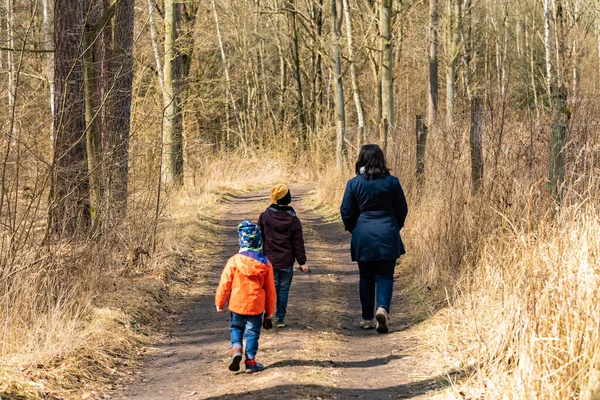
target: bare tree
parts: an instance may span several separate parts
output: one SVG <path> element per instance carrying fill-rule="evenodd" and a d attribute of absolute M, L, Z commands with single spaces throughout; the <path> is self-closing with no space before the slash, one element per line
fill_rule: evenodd
<path fill-rule="evenodd" d="M 49 233 L 72 236 L 81 232 L 89 225 L 90 217 L 85 138 L 85 110 L 83 86 L 84 77 L 83 66 L 84 41 L 83 36 L 83 1 L 55 0 L 54 13 L 55 35 L 54 39 L 55 59 L 54 75 L 55 79 L 55 103 L 56 117 L 54 122 L 55 140 L 54 158 L 52 168 L 52 182 L 50 198 L 49 223 Z"/>
<path fill-rule="evenodd" d="M 298 31 L 296 21 L 296 7 L 295 0 L 286 0 L 287 15 L 288 21 L 288 35 L 290 39 L 290 43 L 292 63 L 292 67 L 297 90 L 296 95 L 298 125 L 303 133 L 306 129 L 306 120 L 304 108 L 300 60 Z M 303 136 L 305 141 L 304 133 Z"/>
<path fill-rule="evenodd" d="M 365 139 L 365 130 L 364 115 L 358 83 L 358 74 L 356 66 L 352 33 L 352 22 L 348 0 L 343 0 L 344 13 L 346 24 L 346 29 L 348 45 L 348 51 L 350 66 L 351 82 L 352 84 L 353 96 L 357 112 L 357 116 L 359 131 L 357 135 L 357 146 L 359 151 Z"/>
<path fill-rule="evenodd" d="M 183 132 L 180 99 L 181 57 L 177 47 L 178 29 L 180 22 L 180 4 L 173 0 L 165 0 L 164 12 L 165 32 L 164 46 L 165 50 L 164 75 L 164 83 L 165 87 L 163 99 L 163 160 L 162 164 L 163 172 L 163 182 L 168 187 L 181 185 L 183 177 Z"/>
<path fill-rule="evenodd" d="M 151 37 L 153 53 L 154 55 L 157 72 L 158 80 L 160 85 L 161 91 L 164 95 L 164 74 L 158 42 L 158 38 L 154 16 L 156 8 L 156 0 L 148 0 L 148 5 L 149 15 L 148 19 Z"/>
<path fill-rule="evenodd" d="M 53 66 L 52 41 L 51 28 L 50 15 L 49 0 L 43 0 L 42 4 L 43 6 L 43 19 L 44 41 L 44 49 L 46 52 L 46 70 L 49 88 L 50 106 L 52 121 L 50 125 L 50 135 L 51 143 L 54 143 L 54 128 L 53 121 L 55 113 L 54 102 L 54 93 L 55 95 L 54 87 Z"/>
<path fill-rule="evenodd" d="M 429 80 L 428 103 L 428 123 L 429 127 L 433 126 L 436 122 L 438 109 L 438 30 L 438 22 L 439 18 L 438 11 L 438 0 L 429 0 L 429 15 L 430 19 L 429 26 Z"/>
<path fill-rule="evenodd" d="M 382 105 L 382 119 L 381 124 L 384 153 L 387 149 L 388 136 L 391 128 L 395 127 L 393 80 L 393 58 L 392 35 L 392 0 L 382 0 L 380 11 L 381 47 L 381 73 Z"/>
<path fill-rule="evenodd" d="M 90 198 L 90 212 L 94 225 L 98 225 L 102 217 L 105 198 L 105 178 L 103 161 L 102 136 L 102 116 L 101 111 L 102 95 L 101 91 L 102 85 L 102 75 L 101 67 L 104 56 L 102 46 L 101 34 L 103 23 L 103 2 L 99 0 L 86 0 L 84 7 L 85 16 L 84 43 L 85 48 L 84 57 L 85 110 L 86 130 L 86 147 L 89 176 Z"/>
<path fill-rule="evenodd" d="M 471 119 L 470 138 L 471 160 L 471 176 L 472 192 L 475 193 L 479 192 L 483 183 L 483 171 L 484 165 L 483 160 L 482 141 L 483 119 L 483 98 L 476 96 L 472 98 L 471 107 Z"/>
<path fill-rule="evenodd" d="M 331 16 L 333 25 L 332 36 L 332 50 L 331 61 L 333 78 L 335 111 L 336 131 L 336 165 L 339 170 L 343 168 L 345 140 L 345 119 L 344 96 L 344 91 L 342 79 L 341 58 L 341 49 L 340 45 L 343 17 L 343 5 L 342 0 L 332 0 Z"/>
<path fill-rule="evenodd" d="M 545 51 L 546 73 L 546 83 L 548 94 L 552 93 L 551 92 L 552 82 L 553 77 L 552 76 L 551 46 L 550 25 L 550 13 L 549 0 L 544 0 L 544 45 Z"/>
<path fill-rule="evenodd" d="M 15 98 L 15 82 L 14 39 L 14 0 L 6 0 L 6 42 L 8 47 L 7 56 L 7 66 L 8 74 L 7 72 L 8 84 L 8 109 L 11 110 L 14 108 Z M 11 137 L 14 136 L 14 123 L 13 125 L 13 131 L 9 133 Z"/>
<path fill-rule="evenodd" d="M 134 0 L 119 0 L 116 4 L 114 14 L 114 38 L 109 55 L 109 78 L 111 88 L 106 101 L 106 130 L 105 134 L 109 161 L 108 208 L 112 222 L 116 223 L 123 219 L 126 212 L 128 185 L 128 158 L 132 94 L 133 66 L 133 46 Z"/>
<path fill-rule="evenodd" d="M 446 120 L 447 124 L 452 124 L 453 120 L 455 105 L 455 86 L 457 71 L 457 67 L 459 56 L 459 49 L 461 9 L 462 0 L 447 0 L 448 21 L 447 30 L 447 54 L 446 77 Z"/>

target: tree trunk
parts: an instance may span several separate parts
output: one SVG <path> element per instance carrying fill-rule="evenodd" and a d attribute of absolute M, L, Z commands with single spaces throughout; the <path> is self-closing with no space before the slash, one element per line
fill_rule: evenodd
<path fill-rule="evenodd" d="M 482 140 L 483 118 L 483 99 L 477 96 L 472 99 L 471 112 L 470 144 L 471 154 L 471 177 L 472 191 L 474 194 L 479 192 L 483 184 L 483 163 Z"/>
<path fill-rule="evenodd" d="M 384 154 L 387 153 L 388 134 L 393 134 L 392 128 L 395 126 L 393 80 L 393 57 L 392 34 L 392 0 L 382 0 L 380 11 L 381 47 L 381 80 L 382 118 L 381 124 L 383 135 L 382 141 Z"/>
<path fill-rule="evenodd" d="M 106 132 L 104 132 L 108 146 L 110 164 L 109 183 L 109 197 L 108 204 L 111 221 L 116 224 L 123 219 L 126 213 L 128 186 L 128 157 L 132 95 L 133 67 L 133 46 L 134 0 L 119 0 L 116 5 L 114 21 L 114 38 L 110 60 L 110 73 L 109 77 L 112 88 L 107 98 L 106 107 Z"/>
<path fill-rule="evenodd" d="M 345 121 L 344 94 L 341 66 L 341 55 L 340 46 L 343 15 L 343 5 L 342 0 L 332 0 L 332 21 L 333 25 L 332 36 L 332 55 L 331 59 L 333 79 L 336 129 L 336 165 L 338 170 L 342 170 L 344 159 Z"/>
<path fill-rule="evenodd" d="M 565 169 L 565 154 L 564 150 L 566 143 L 567 126 L 568 122 L 567 107 L 567 89 L 563 86 L 558 89 L 557 93 L 553 93 L 553 100 L 555 109 L 554 114 L 554 121 L 552 125 L 549 153 L 549 172 L 548 187 L 556 202 L 560 204 L 562 200 L 562 185 L 564 181 Z"/>
<path fill-rule="evenodd" d="M 313 7 L 313 17 L 316 30 L 315 44 L 313 50 L 313 82 L 312 105 L 313 114 L 312 129 L 314 130 L 319 126 L 321 118 L 321 112 L 323 105 L 323 68 L 322 57 L 320 49 L 320 43 L 322 35 L 323 19 L 323 0 L 319 0 Z"/>
<path fill-rule="evenodd" d="M 53 122 L 55 113 L 54 98 L 55 92 L 54 88 L 53 65 L 52 41 L 50 17 L 49 0 L 43 0 L 43 17 L 44 39 L 44 50 L 46 50 L 46 70 L 49 87 L 50 99 L 51 122 L 50 127 L 50 135 L 51 143 L 54 144 L 54 126 Z"/>
<path fill-rule="evenodd" d="M 416 176 L 419 187 L 422 188 L 424 184 L 425 162 L 425 155 L 427 135 L 427 127 L 425 124 L 424 116 L 420 115 L 416 115 L 416 125 L 415 129 L 416 133 Z"/>
<path fill-rule="evenodd" d="M 102 72 L 101 68 L 103 60 L 101 44 L 101 20 L 103 16 L 103 4 L 101 0 L 86 0 L 84 8 L 85 14 L 85 21 L 84 44 L 85 48 L 84 61 L 85 105 L 86 135 L 86 145 L 90 194 L 90 210 L 92 221 L 96 227 L 103 217 L 105 202 L 105 178 L 103 160 L 102 137 L 102 118 L 101 113 L 102 93 Z"/>
<path fill-rule="evenodd" d="M 301 132 L 303 132 L 302 142 L 304 143 L 306 139 L 306 120 L 305 116 L 302 85 L 300 64 L 299 43 L 296 22 L 296 11 L 295 0 L 286 0 L 286 6 L 288 14 L 288 34 L 291 40 L 290 44 L 291 48 L 292 65 L 297 92 L 296 94 L 297 114 L 298 122 Z"/>
<path fill-rule="evenodd" d="M 352 33 L 352 22 L 350 13 L 350 9 L 348 4 L 348 0 L 343 0 L 344 14 L 346 23 L 346 27 L 350 68 L 353 96 L 357 112 L 358 127 L 357 140 L 357 149 L 360 150 L 365 140 L 365 132 L 364 115 L 358 83 L 358 74 L 355 62 Z"/>
<path fill-rule="evenodd" d="M 164 73 L 159 49 L 158 38 L 154 17 L 154 13 L 156 9 L 155 0 L 148 0 L 149 18 L 149 23 L 152 45 L 157 71 L 158 80 L 160 85 L 161 91 L 164 96 Z"/>
<path fill-rule="evenodd" d="M 165 50 L 164 73 L 164 81 L 165 89 L 163 99 L 164 114 L 163 119 L 163 182 L 167 187 L 180 186 L 183 180 L 183 132 L 180 99 L 181 56 L 177 48 L 178 30 L 180 22 L 180 4 L 173 0 L 165 0 L 164 12 L 165 36 L 164 46 Z"/>
<path fill-rule="evenodd" d="M 525 20 L 525 47 L 529 49 L 529 70 L 531 81 L 532 90 L 534 99 L 534 105 L 536 112 L 536 116 L 539 121 L 539 107 L 536 80 L 535 62 L 534 53 L 533 39 L 530 40 L 529 38 L 527 18 Z M 532 19 L 532 31 L 535 31 L 534 23 L 535 19 Z"/>
<path fill-rule="evenodd" d="M 457 64 L 459 53 L 459 46 L 460 30 L 461 4 L 462 0 L 449 0 L 448 3 L 449 20 L 448 27 L 448 59 L 446 69 L 446 122 L 449 126 L 452 125 L 455 107 L 455 88 Z"/>
<path fill-rule="evenodd" d="M 90 218 L 85 138 L 85 113 L 83 60 L 84 28 L 82 0 L 55 0 L 54 17 L 55 34 L 54 38 L 55 60 L 54 74 L 55 80 L 55 103 L 56 117 L 54 121 L 55 141 L 48 229 L 50 234 L 72 236 L 80 233 L 89 226 Z"/>
<path fill-rule="evenodd" d="M 438 0 L 429 0 L 429 15 L 430 19 L 429 26 L 429 80 L 428 103 L 428 124 L 429 128 L 433 127 L 436 123 L 438 108 L 438 24 Z"/>
<path fill-rule="evenodd" d="M 15 101 L 15 63 L 14 59 L 15 55 L 14 48 L 14 0 L 6 0 L 6 43 L 9 49 L 7 52 L 7 69 L 8 87 L 7 85 L 8 93 L 8 109 L 12 111 Z M 9 133 L 11 138 L 14 136 L 16 124 L 13 124 L 13 131 Z"/>
<path fill-rule="evenodd" d="M 472 96 L 472 90 L 471 86 L 472 74 L 471 68 L 472 50 L 471 42 L 472 32 L 472 15 L 471 0 L 465 0 L 464 7 L 465 13 L 465 17 L 462 16 L 462 10 L 460 10 L 459 23 L 460 40 L 462 44 L 463 54 L 462 60 L 464 70 L 463 75 L 464 89 L 469 101 Z M 463 0 L 458 0 L 459 4 Z"/>
<path fill-rule="evenodd" d="M 546 74 L 546 83 L 548 94 L 552 93 L 551 92 L 552 82 L 552 74 L 551 47 L 550 24 L 550 17 L 549 0 L 544 0 L 544 42 L 545 52 Z"/>

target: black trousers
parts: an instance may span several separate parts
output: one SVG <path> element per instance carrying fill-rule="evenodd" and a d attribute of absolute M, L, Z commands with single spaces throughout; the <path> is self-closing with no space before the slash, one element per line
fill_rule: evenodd
<path fill-rule="evenodd" d="M 359 287 L 362 310 L 362 318 L 366 320 L 373 320 L 376 308 L 383 307 L 389 312 L 390 308 L 393 291 L 393 282 L 396 260 L 382 260 L 380 261 L 370 261 L 358 263 L 360 275 Z"/>

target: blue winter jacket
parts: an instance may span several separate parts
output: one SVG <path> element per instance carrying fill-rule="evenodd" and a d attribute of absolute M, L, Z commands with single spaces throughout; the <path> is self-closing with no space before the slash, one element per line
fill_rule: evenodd
<path fill-rule="evenodd" d="M 340 210 L 345 229 L 352 234 L 351 247 L 352 260 L 357 262 L 387 260 L 395 260 L 406 252 L 400 236 L 400 231 L 404 225 L 408 210 L 407 203 L 400 182 L 395 176 L 389 175 L 379 178 L 367 180 L 364 175 L 358 175 L 347 182 L 343 200 Z"/>

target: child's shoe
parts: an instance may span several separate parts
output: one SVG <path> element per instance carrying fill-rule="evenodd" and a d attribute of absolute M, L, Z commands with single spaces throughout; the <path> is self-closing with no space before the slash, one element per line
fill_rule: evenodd
<path fill-rule="evenodd" d="M 237 348 L 232 350 L 232 357 L 229 366 L 229 370 L 235 372 L 240 370 L 240 363 L 242 359 L 242 352 L 240 348 Z"/>
<path fill-rule="evenodd" d="M 245 364 L 246 368 L 245 372 L 248 373 L 252 373 L 259 372 L 265 369 L 265 368 L 261 363 L 257 362 L 254 360 L 246 360 Z"/>
<path fill-rule="evenodd" d="M 372 320 L 366 320 L 362 319 L 360 323 L 360 327 L 363 329 L 368 330 L 374 329 L 375 327 Z"/>
<path fill-rule="evenodd" d="M 378 333 L 388 333 L 389 329 L 388 325 L 389 319 L 388 311 L 383 307 L 379 307 L 376 312 L 375 319 L 376 317 L 377 324 L 377 328 L 376 328 Z"/>

